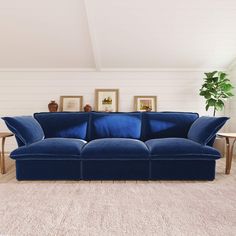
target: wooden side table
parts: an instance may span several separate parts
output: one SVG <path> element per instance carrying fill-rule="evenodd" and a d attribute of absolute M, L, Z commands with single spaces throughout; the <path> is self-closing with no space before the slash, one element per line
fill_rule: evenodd
<path fill-rule="evenodd" d="M 234 145 L 236 141 L 236 133 L 218 133 L 217 135 L 220 137 L 225 138 L 226 144 L 226 163 L 225 174 L 230 174 L 230 172 L 232 161 Z"/>
<path fill-rule="evenodd" d="M 4 147 L 5 149 L 5 141 L 7 137 L 9 137 L 13 136 L 13 134 L 8 132 L 0 132 L 0 139 L 2 139 L 1 146 L 1 150 L 3 151 L 0 151 L 0 170 L 1 174 L 5 174 L 6 173 L 5 166 L 5 152 Z"/>

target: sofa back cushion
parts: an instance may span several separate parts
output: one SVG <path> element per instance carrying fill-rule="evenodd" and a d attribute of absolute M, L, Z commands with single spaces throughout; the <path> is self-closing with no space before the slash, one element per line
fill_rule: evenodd
<path fill-rule="evenodd" d="M 31 116 L 18 116 L 14 117 L 4 117 L 2 118 L 5 122 L 10 131 L 14 133 L 17 141 L 19 147 L 20 146 L 29 145 L 33 143 L 41 140 L 44 139 L 44 133 L 39 123 Z"/>
<path fill-rule="evenodd" d="M 143 116 L 142 139 L 145 141 L 151 139 L 162 138 L 177 137 L 186 138 L 189 130 L 194 121 L 200 116 L 196 113 L 184 112 L 146 112 L 142 114 L 144 115 Z"/>
<path fill-rule="evenodd" d="M 192 124 L 192 125 L 188 133 L 188 138 L 193 141 L 197 142 L 203 145 L 209 145 L 209 142 L 213 140 L 213 142 L 216 135 L 216 134 L 223 126 L 229 118 L 227 117 L 211 117 L 203 116 L 199 118 Z"/>
<path fill-rule="evenodd" d="M 35 113 L 34 116 L 38 121 L 42 127 L 46 138 L 60 137 L 67 138 L 76 138 L 86 140 L 87 138 L 87 130 L 89 118 L 89 113 L 79 112 L 58 112 L 52 113 L 46 112 L 44 113 Z"/>
<path fill-rule="evenodd" d="M 141 126 L 142 114 L 137 112 L 128 112 L 124 113 L 120 112 L 113 113 L 93 112 L 92 114 L 91 112 L 90 127 L 90 140 L 92 140 L 102 138 L 125 138 L 140 139 L 141 135 Z"/>

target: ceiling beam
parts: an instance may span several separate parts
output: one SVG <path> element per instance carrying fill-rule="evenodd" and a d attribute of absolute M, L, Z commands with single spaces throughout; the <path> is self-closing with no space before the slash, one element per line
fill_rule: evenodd
<path fill-rule="evenodd" d="M 82 1 L 84 2 L 85 13 L 87 21 L 89 34 L 93 53 L 95 66 L 97 71 L 100 71 L 101 69 L 101 63 L 99 54 L 98 49 L 95 32 L 94 29 L 93 23 L 91 19 L 91 15 L 89 11 L 89 7 L 87 2 L 86 0 Z"/>

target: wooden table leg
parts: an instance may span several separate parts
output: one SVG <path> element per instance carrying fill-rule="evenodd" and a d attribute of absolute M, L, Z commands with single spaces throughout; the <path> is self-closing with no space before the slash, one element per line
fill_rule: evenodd
<path fill-rule="evenodd" d="M 229 162 L 230 148 L 230 141 L 228 137 L 226 137 L 226 163 L 225 174 L 229 174 Z"/>
<path fill-rule="evenodd" d="M 232 144 L 230 144 L 230 140 L 227 136 L 226 138 L 226 165 L 225 174 L 230 174 L 231 167 L 232 163 L 233 152 L 234 146 L 236 139 L 233 140 Z"/>
<path fill-rule="evenodd" d="M 5 152 L 4 148 L 5 144 L 5 137 L 3 137 L 2 140 L 2 147 L 1 158 L 0 156 L 1 160 L 1 174 L 5 174 L 6 173 L 5 166 L 5 157 L 4 152 Z"/>
<path fill-rule="evenodd" d="M 236 139 L 234 139 L 231 145 L 230 153 L 229 158 L 229 173 L 230 173 L 232 162 L 233 156 L 234 146 Z"/>

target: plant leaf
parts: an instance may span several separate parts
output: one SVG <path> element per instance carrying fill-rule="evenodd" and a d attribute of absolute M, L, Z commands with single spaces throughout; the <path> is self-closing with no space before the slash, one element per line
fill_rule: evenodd
<path fill-rule="evenodd" d="M 215 71 L 211 72 L 211 77 L 215 77 L 213 76 L 219 71 Z"/>
<path fill-rule="evenodd" d="M 212 98 L 209 98 L 211 99 L 207 100 L 208 105 L 211 106 L 215 106 L 216 100 Z"/>
<path fill-rule="evenodd" d="M 208 73 L 203 73 L 205 74 L 207 78 L 211 78 L 211 73 L 210 72 Z"/>
<path fill-rule="evenodd" d="M 233 97 L 235 95 L 233 93 L 229 92 L 226 93 L 228 97 Z"/>
<path fill-rule="evenodd" d="M 227 74 L 223 72 L 219 72 L 219 74 L 220 80 L 224 80 L 227 75 Z"/>

